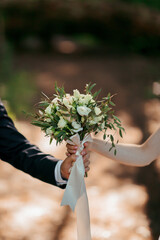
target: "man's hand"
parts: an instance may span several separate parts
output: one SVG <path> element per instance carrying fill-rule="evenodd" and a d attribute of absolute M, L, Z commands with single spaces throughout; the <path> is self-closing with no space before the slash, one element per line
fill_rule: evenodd
<path fill-rule="evenodd" d="M 90 158 L 89 147 L 89 143 L 87 142 L 85 143 L 84 144 L 84 148 L 82 152 L 81 153 L 82 157 L 83 155 L 83 160 L 86 174 L 90 169 L 89 167 L 90 163 L 89 158 Z M 72 145 L 68 144 L 66 145 L 68 153 L 67 151 L 66 155 L 69 157 L 72 156 L 73 154 L 73 157 L 76 153 L 78 147 L 76 145 Z"/>
<path fill-rule="evenodd" d="M 76 160 L 77 156 L 74 154 L 69 156 L 62 162 L 61 167 L 61 174 L 62 178 L 67 179 L 69 178 L 71 168 Z"/>

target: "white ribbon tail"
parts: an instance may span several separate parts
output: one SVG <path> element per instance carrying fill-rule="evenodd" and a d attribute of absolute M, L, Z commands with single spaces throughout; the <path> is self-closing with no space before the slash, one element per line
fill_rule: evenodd
<path fill-rule="evenodd" d="M 78 156 L 76 161 L 73 166 L 71 170 L 70 176 L 68 180 L 67 186 L 62 200 L 61 205 L 69 205 L 73 211 L 74 211 L 76 207 L 77 219 L 77 230 L 78 240 L 91 240 L 90 222 L 90 218 L 88 200 L 87 195 L 84 178 L 85 171 L 83 161 L 83 159 L 80 153 L 83 150 L 84 146 L 83 146 L 86 141 L 91 142 L 92 140 L 90 136 L 90 135 L 85 136 L 85 137 L 81 143 L 80 140 L 79 134 L 75 134 L 71 139 L 73 141 L 68 141 L 69 143 L 73 145 L 74 144 L 78 146 L 77 154 Z"/>

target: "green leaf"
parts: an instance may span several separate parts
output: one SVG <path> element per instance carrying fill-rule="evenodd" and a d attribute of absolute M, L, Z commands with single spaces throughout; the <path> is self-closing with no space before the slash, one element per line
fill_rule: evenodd
<path fill-rule="evenodd" d="M 99 93 L 100 95 L 101 90 L 100 88 L 100 90 L 94 93 L 93 96 L 94 100 L 97 96 L 98 98 Z"/>
<path fill-rule="evenodd" d="M 110 100 L 110 105 L 115 106 L 115 104 L 111 101 Z"/>
<path fill-rule="evenodd" d="M 35 121 L 30 122 L 33 123 L 31 124 L 39 127 L 50 127 L 50 124 L 45 122 Z"/>
<path fill-rule="evenodd" d="M 112 146 L 109 150 L 109 153 L 113 148 Z"/>
<path fill-rule="evenodd" d="M 113 115 L 114 120 L 115 118 L 120 124 L 121 122 L 121 121 L 117 116 Z"/>
<path fill-rule="evenodd" d="M 88 90 L 91 94 L 91 90 L 96 86 L 96 83 L 92 84 L 89 88 Z"/>
<path fill-rule="evenodd" d="M 119 134 L 121 137 L 122 139 L 123 137 L 122 130 L 120 128 L 119 130 Z"/>
<path fill-rule="evenodd" d="M 110 138 L 112 142 L 114 142 L 114 138 L 113 135 L 110 135 Z"/>
<path fill-rule="evenodd" d="M 53 137 L 51 137 L 50 140 L 50 145 L 52 143 L 53 139 Z"/>
<path fill-rule="evenodd" d="M 103 137 L 104 141 L 106 138 L 106 134 L 104 134 Z"/>
<path fill-rule="evenodd" d="M 115 149 L 114 151 L 114 155 L 116 155 L 117 154 L 117 150 Z"/>
<path fill-rule="evenodd" d="M 48 107 L 49 105 L 50 104 L 46 101 L 41 101 L 39 104 L 40 107 Z"/>

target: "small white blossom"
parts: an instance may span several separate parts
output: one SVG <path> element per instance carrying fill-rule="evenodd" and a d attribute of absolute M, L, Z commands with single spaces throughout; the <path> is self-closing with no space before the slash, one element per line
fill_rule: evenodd
<path fill-rule="evenodd" d="M 80 94 L 81 95 L 79 91 L 80 90 L 75 89 L 77 90 L 73 90 L 74 96 L 76 98 L 80 98 Z"/>
<path fill-rule="evenodd" d="M 102 121 L 103 117 L 102 114 L 101 116 L 95 117 L 94 119 L 98 124 L 98 122 Z"/>
<path fill-rule="evenodd" d="M 39 114 L 42 115 L 43 115 L 43 113 L 40 109 L 39 111 Z"/>
<path fill-rule="evenodd" d="M 78 115 L 84 116 L 88 116 L 88 115 L 91 111 L 91 109 L 87 107 L 85 105 L 83 106 L 78 106 L 77 108 L 77 112 L 80 114 Z"/>
<path fill-rule="evenodd" d="M 92 125 L 99 123 L 103 118 L 103 116 L 97 116 L 99 117 L 95 117 L 89 121 L 89 124 Z"/>
<path fill-rule="evenodd" d="M 73 102 L 73 96 L 69 95 L 71 94 L 66 94 L 66 99 L 68 99 L 69 103 L 72 104 Z"/>
<path fill-rule="evenodd" d="M 46 122 L 50 123 L 52 120 L 49 118 L 44 119 L 46 120 Z"/>
<path fill-rule="evenodd" d="M 58 123 L 58 128 L 59 128 L 63 129 L 67 124 L 67 123 L 62 116 L 61 118 L 60 116 L 60 119 Z"/>
<path fill-rule="evenodd" d="M 55 97 L 52 101 L 52 103 L 57 104 L 59 99 L 60 102 L 60 99 L 56 97 L 56 99 Z"/>
<path fill-rule="evenodd" d="M 77 123 L 78 122 L 74 121 L 73 120 L 72 125 L 74 129 L 78 129 L 81 128 L 81 124 Z"/>
<path fill-rule="evenodd" d="M 92 120 L 90 120 L 89 123 L 89 125 L 93 125 L 97 123 L 96 121 Z"/>
<path fill-rule="evenodd" d="M 86 103 L 87 104 L 89 104 L 87 103 L 93 99 L 93 98 L 91 94 L 87 94 L 87 96 L 86 94 L 84 98 Z"/>
<path fill-rule="evenodd" d="M 52 105 L 51 104 L 45 109 L 45 113 L 49 115 L 51 115 L 52 111 Z"/>
<path fill-rule="evenodd" d="M 67 98 L 63 98 L 63 103 L 66 107 L 70 109 L 71 108 L 69 99 Z"/>
<path fill-rule="evenodd" d="M 95 108 L 94 110 L 96 115 L 99 115 L 101 112 L 100 108 L 96 107 Z"/>
<path fill-rule="evenodd" d="M 46 129 L 46 135 L 47 135 L 51 136 L 53 132 L 52 131 L 52 127 L 50 127 Z"/>

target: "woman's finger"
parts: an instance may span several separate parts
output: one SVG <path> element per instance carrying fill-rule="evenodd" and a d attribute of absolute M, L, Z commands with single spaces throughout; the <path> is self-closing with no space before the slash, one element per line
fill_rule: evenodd
<path fill-rule="evenodd" d="M 90 165 L 90 161 L 88 161 L 84 163 L 85 168 L 89 166 Z"/>
<path fill-rule="evenodd" d="M 85 143 L 84 144 L 84 148 L 87 148 L 89 145 L 89 143 L 87 142 Z"/>
<path fill-rule="evenodd" d="M 88 172 L 90 169 L 90 167 L 86 167 L 85 170 L 85 172 Z"/>
<path fill-rule="evenodd" d="M 68 152 L 66 152 L 66 156 L 70 157 L 68 156 L 72 155 Z"/>
<path fill-rule="evenodd" d="M 89 153 L 84 156 L 83 157 L 83 161 L 84 163 L 89 160 L 90 157 L 90 153 Z"/>

